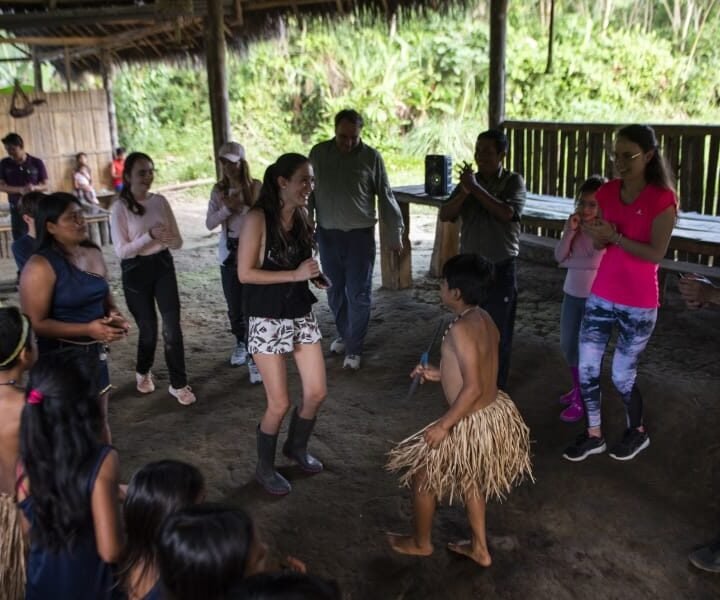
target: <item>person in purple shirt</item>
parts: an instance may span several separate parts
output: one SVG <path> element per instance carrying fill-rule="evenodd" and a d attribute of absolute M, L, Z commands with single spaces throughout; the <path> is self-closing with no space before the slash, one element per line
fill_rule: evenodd
<path fill-rule="evenodd" d="M 18 210 L 17 206 L 22 195 L 32 191 L 46 191 L 48 187 L 48 179 L 46 167 L 41 159 L 30 155 L 25 151 L 23 139 L 16 133 L 10 133 L 1 139 L 8 155 L 0 161 L 0 192 L 7 192 L 10 207 L 12 234 L 13 240 L 17 240 L 27 232 L 27 227 Z"/>

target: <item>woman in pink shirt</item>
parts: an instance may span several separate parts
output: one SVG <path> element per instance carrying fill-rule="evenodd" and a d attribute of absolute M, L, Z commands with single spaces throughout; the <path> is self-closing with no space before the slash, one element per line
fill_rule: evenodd
<path fill-rule="evenodd" d="M 162 330 L 165 357 L 170 379 L 169 393 L 184 405 L 193 404 L 196 398 L 187 382 L 185 363 L 183 337 L 180 325 L 180 303 L 174 264 L 170 250 L 182 247 L 182 239 L 170 205 L 164 196 L 149 192 L 154 178 L 154 166 L 151 158 L 146 154 L 135 152 L 127 156 L 123 173 L 123 187 L 116 202 L 112 204 L 111 221 L 113 243 L 117 256 L 121 259 L 122 283 L 127 305 L 137 324 L 139 338 L 136 365 L 136 385 L 140 393 L 152 393 L 155 389 L 151 372 L 157 341 L 158 322 L 156 304 L 162 317 L 163 325 Z"/>
<path fill-rule="evenodd" d="M 600 218 L 581 227 L 592 237 L 596 248 L 606 248 L 587 302 L 580 333 L 579 356 L 579 372 L 581 391 L 587 415 L 588 427 L 562 455 L 568 460 L 580 461 L 592 454 L 599 454 L 607 450 L 601 428 L 601 404 L 600 375 L 603 356 L 614 328 L 619 330 L 612 365 L 612 380 L 625 405 L 627 428 L 621 439 L 608 453 L 616 460 L 629 460 L 649 446 L 649 437 L 643 422 L 642 398 L 636 384 L 637 363 L 655 327 L 659 295 L 657 274 L 658 264 L 665 256 L 677 214 L 677 200 L 667 166 L 660 152 L 654 130 L 650 126 L 630 125 L 619 130 L 611 157 L 619 177 L 601 187 L 596 195 L 600 208 Z"/>

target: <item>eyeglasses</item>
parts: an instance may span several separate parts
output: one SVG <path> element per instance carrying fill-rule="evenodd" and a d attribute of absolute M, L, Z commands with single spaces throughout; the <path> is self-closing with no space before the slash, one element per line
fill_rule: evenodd
<path fill-rule="evenodd" d="M 608 152 L 608 159 L 612 162 L 619 162 L 619 161 L 627 163 L 632 161 L 642 155 L 642 152 L 638 152 L 634 154 L 627 153 Z"/>

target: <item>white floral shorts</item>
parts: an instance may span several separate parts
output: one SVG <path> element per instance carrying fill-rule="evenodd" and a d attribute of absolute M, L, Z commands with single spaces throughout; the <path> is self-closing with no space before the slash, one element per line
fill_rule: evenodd
<path fill-rule="evenodd" d="M 322 337 L 315 315 L 311 312 L 305 316 L 293 319 L 281 319 L 254 317 L 249 317 L 248 350 L 251 354 L 280 354 L 291 353 L 297 344 L 311 344 L 319 342 Z"/>

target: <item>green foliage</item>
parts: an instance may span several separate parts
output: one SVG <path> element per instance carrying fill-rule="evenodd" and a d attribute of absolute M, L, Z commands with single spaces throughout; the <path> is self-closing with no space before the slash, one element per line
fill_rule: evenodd
<path fill-rule="evenodd" d="M 485 2 L 461 9 L 452 3 L 445 11 L 401 11 L 393 27 L 373 13 L 359 11 L 342 20 L 288 18 L 285 37 L 251 44 L 242 55 L 231 54 L 227 63 L 232 134 L 246 146 L 254 176 L 261 177 L 264 167 L 285 151 L 307 152 L 313 143 L 333 136 L 333 115 L 342 108 L 355 107 L 366 117 L 365 140 L 383 153 L 394 184 L 418 179 L 426 153 L 450 153 L 458 160 L 469 160 L 476 134 L 486 127 L 488 78 L 488 28 Z M 637 2 L 619 1 L 605 30 L 598 3 L 576 0 L 575 4 L 557 3 L 553 71 L 546 74 L 548 34 L 539 17 L 538 2 L 511 2 L 508 27 L 506 115 L 511 119 L 626 122 L 635 121 L 656 122 L 679 121 L 720 122 L 720 57 L 720 18 L 716 10 L 693 39 L 697 43 L 693 56 L 681 53 L 672 26 L 659 1 L 651 14 L 654 31 L 648 34 L 640 23 Z M 123 68 L 115 85 L 121 139 L 128 148 L 148 151 L 158 162 L 160 182 L 214 175 L 205 70 L 201 63 L 187 66 L 139 65 Z"/>

